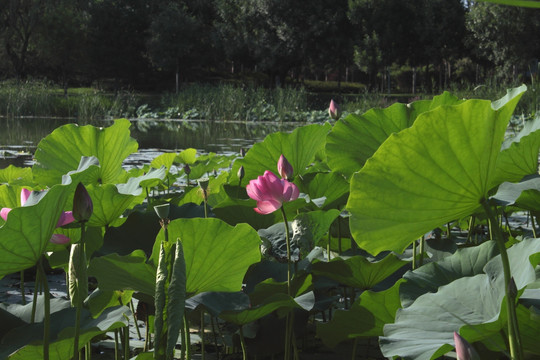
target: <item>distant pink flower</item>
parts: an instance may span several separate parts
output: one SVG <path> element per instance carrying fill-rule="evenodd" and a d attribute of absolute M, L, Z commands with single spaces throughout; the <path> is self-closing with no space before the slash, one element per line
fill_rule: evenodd
<path fill-rule="evenodd" d="M 76 219 L 74 219 L 71 211 L 64 211 L 61 215 L 57 223 L 56 227 L 60 227 L 70 223 Z M 59 234 L 54 234 L 50 241 L 56 244 L 64 244 L 69 242 L 70 240 L 69 238 L 63 235 Z M 22 188 L 20 196 L 21 202 L 21 206 L 24 206 L 30 195 L 31 191 L 25 188 Z M 7 221 L 8 213 L 13 209 L 9 208 L 2 208 L 0 211 L 0 217 L 5 221 Z"/>
<path fill-rule="evenodd" d="M 270 171 L 265 171 L 264 175 L 250 181 L 246 188 L 249 197 L 257 201 L 257 206 L 254 210 L 261 214 L 269 214 L 281 208 L 282 203 L 292 201 L 297 199 L 299 195 L 299 190 L 295 184 L 284 179 L 278 178 L 275 174 Z"/>
<path fill-rule="evenodd" d="M 292 166 L 284 156 L 285 155 L 281 155 L 278 162 L 277 167 L 279 175 L 284 179 L 288 180 L 292 178 L 294 170 Z"/>
<path fill-rule="evenodd" d="M 329 114 L 331 118 L 337 121 L 340 117 L 341 114 L 340 109 L 337 103 L 332 99 L 329 106 Z"/>
<path fill-rule="evenodd" d="M 471 345 L 462 337 L 456 332 L 454 332 L 454 339 L 457 357 L 458 360 L 474 360 L 479 359 L 479 355 Z"/>

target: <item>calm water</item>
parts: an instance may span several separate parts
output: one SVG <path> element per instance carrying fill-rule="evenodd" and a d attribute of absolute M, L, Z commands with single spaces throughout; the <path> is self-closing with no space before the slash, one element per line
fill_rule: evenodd
<path fill-rule="evenodd" d="M 270 133 L 278 131 L 291 131 L 302 124 L 295 123 L 258 123 L 205 121 L 183 120 L 132 120 L 131 136 L 139 142 L 139 152 L 129 158 L 130 164 L 148 162 L 156 156 L 164 152 L 179 151 L 188 148 L 195 148 L 202 153 L 210 152 L 223 153 L 239 152 L 241 148 L 247 149 Z M 41 140 L 59 126 L 76 121 L 72 119 L 28 118 L 18 118 L 14 119 L 0 118 L 0 169 L 12 164 L 19 166 L 30 166 L 32 162 L 32 155 Z M 92 124 L 98 126 L 111 126 L 112 120 Z"/>

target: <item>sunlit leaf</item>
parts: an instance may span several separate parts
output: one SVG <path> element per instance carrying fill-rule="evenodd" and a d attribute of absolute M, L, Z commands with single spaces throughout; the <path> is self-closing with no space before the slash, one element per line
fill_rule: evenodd
<path fill-rule="evenodd" d="M 353 236 L 361 248 L 373 254 L 386 250 L 401 252 L 414 240 L 440 225 L 471 214 L 479 207 L 482 199 L 486 199 L 493 183 L 498 155 L 510 116 L 526 87 L 522 86 L 512 91 L 501 101 L 492 104 L 488 101 L 471 100 L 455 106 L 442 106 L 420 115 L 413 126 L 389 137 L 360 171 L 353 176 L 347 207 L 351 213 L 350 225 Z"/>

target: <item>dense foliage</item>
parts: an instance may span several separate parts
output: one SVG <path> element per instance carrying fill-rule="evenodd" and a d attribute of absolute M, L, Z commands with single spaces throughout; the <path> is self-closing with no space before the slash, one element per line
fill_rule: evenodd
<path fill-rule="evenodd" d="M 0 3 L 0 69 L 2 77 L 31 77 L 47 78 L 66 85 L 97 83 L 119 88 L 124 86 L 154 88 L 159 84 L 169 90 L 174 89 L 175 73 L 180 82 L 226 76 L 248 71 L 267 74 L 259 80 L 267 85 L 283 84 L 286 80 L 320 79 L 353 80 L 364 82 L 372 88 L 386 88 L 389 75 L 396 78 L 390 82 L 390 87 L 413 92 L 417 88 L 428 90 L 440 89 L 452 82 L 478 83 L 494 75 L 505 80 L 527 81 L 531 72 L 536 74 L 540 50 L 537 34 L 540 26 L 540 11 L 456 0 L 414 0 L 405 2 L 396 0 L 308 1 L 263 0 L 255 2 L 247 0 L 169 0 L 157 2 L 134 0 L 101 1 L 41 0 L 5 0 Z"/>

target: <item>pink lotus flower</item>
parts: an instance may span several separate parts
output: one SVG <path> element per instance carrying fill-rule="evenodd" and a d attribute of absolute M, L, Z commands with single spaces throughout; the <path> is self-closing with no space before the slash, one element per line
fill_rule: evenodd
<path fill-rule="evenodd" d="M 339 120 L 341 114 L 340 109 L 337 103 L 332 99 L 329 106 L 329 114 L 331 118 L 337 121 L 338 120 Z"/>
<path fill-rule="evenodd" d="M 288 180 L 292 178 L 293 174 L 294 171 L 292 166 L 284 156 L 285 155 L 281 155 L 278 162 L 277 166 L 278 172 L 282 178 Z"/>
<path fill-rule="evenodd" d="M 257 201 L 257 206 L 254 210 L 261 214 L 269 214 L 281 208 L 283 203 L 295 200 L 299 197 L 299 190 L 295 184 L 284 179 L 278 178 L 275 174 L 270 171 L 265 171 L 264 175 L 250 181 L 246 188 L 249 197 Z"/>
<path fill-rule="evenodd" d="M 480 358 L 478 354 L 472 346 L 462 337 L 456 332 L 454 332 L 454 339 L 457 356 L 457 360 L 479 360 Z"/>
<path fill-rule="evenodd" d="M 71 211 L 62 212 L 62 213 L 57 223 L 56 227 L 60 227 L 70 223 L 76 219 L 74 219 Z M 49 240 L 53 243 L 58 244 L 63 244 L 67 243 L 71 240 L 64 235 L 60 234 L 53 234 L 52 238 Z M 20 198 L 21 202 L 21 206 L 24 206 L 31 193 L 31 191 L 27 189 L 23 188 L 21 191 Z M 5 221 L 7 221 L 8 213 L 13 209 L 9 208 L 2 208 L 0 211 L 0 217 Z"/>

